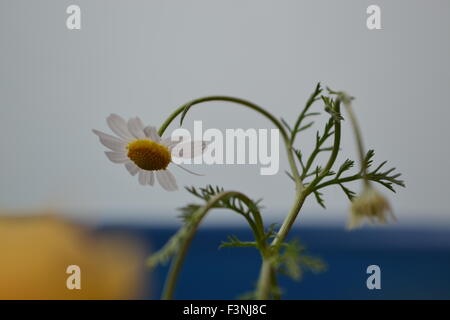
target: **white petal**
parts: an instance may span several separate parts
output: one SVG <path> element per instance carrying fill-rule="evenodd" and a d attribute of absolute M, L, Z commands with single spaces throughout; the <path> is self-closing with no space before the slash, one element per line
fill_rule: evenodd
<path fill-rule="evenodd" d="M 143 185 L 147 185 L 150 179 L 149 172 L 150 171 L 140 170 L 139 173 L 138 179 L 140 184 Z"/>
<path fill-rule="evenodd" d="M 128 130 L 127 126 L 127 122 L 121 117 L 116 114 L 112 114 L 106 119 L 108 125 L 113 132 L 117 135 L 125 140 L 133 140 L 133 137 Z"/>
<path fill-rule="evenodd" d="M 135 138 L 140 139 L 145 139 L 144 129 L 141 120 L 137 117 L 133 118 L 130 118 L 127 125 L 129 131 Z"/>
<path fill-rule="evenodd" d="M 122 152 L 126 149 L 127 143 L 124 141 L 118 138 L 108 134 L 101 132 L 97 130 L 93 130 L 94 133 L 100 138 L 100 142 L 106 147 L 114 151 L 121 152 Z"/>
<path fill-rule="evenodd" d="M 148 185 L 150 181 L 150 177 L 151 171 L 145 171 L 145 184 Z"/>
<path fill-rule="evenodd" d="M 115 163 L 125 163 L 129 161 L 130 160 L 125 152 L 116 152 L 106 151 L 105 153 L 109 160 Z"/>
<path fill-rule="evenodd" d="M 136 117 L 136 120 L 140 129 L 143 131 L 144 129 L 144 125 L 142 121 L 139 117 Z"/>
<path fill-rule="evenodd" d="M 175 178 L 168 170 L 158 170 L 160 171 L 156 171 L 156 177 L 158 181 L 163 188 L 168 191 L 174 191 L 178 189 Z"/>
<path fill-rule="evenodd" d="M 154 185 L 155 177 L 155 175 L 153 171 L 149 171 L 149 178 L 150 176 L 148 184 L 152 186 Z"/>
<path fill-rule="evenodd" d="M 153 126 L 146 126 L 144 130 L 146 136 L 152 140 L 159 143 L 161 140 L 160 136 L 159 136 L 155 127 Z"/>
<path fill-rule="evenodd" d="M 133 176 L 137 174 L 139 170 L 139 168 L 132 162 L 127 162 L 129 163 L 125 163 L 125 166 L 129 173 Z"/>

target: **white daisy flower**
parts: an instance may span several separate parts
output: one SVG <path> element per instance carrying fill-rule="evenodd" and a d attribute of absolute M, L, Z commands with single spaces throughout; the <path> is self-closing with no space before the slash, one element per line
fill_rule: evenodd
<path fill-rule="evenodd" d="M 140 118 L 130 118 L 127 123 L 122 117 L 112 113 L 106 120 L 109 127 L 118 137 L 95 130 L 92 131 L 99 137 L 100 142 L 111 151 L 106 151 L 105 153 L 109 160 L 114 163 L 123 164 L 128 171 L 133 176 L 138 175 L 138 180 L 141 185 L 154 185 L 156 179 L 163 188 L 168 191 L 174 191 L 178 189 L 175 177 L 168 169 L 169 164 L 173 163 L 179 167 L 193 174 L 197 174 L 182 167 L 172 161 L 172 156 L 178 157 L 174 148 L 182 142 L 180 141 L 173 141 L 169 138 L 162 139 L 158 134 L 156 128 L 152 126 L 144 126 Z M 205 151 L 206 143 L 200 142 L 201 149 L 195 148 L 201 152 Z M 200 143 L 192 142 L 196 146 Z"/>

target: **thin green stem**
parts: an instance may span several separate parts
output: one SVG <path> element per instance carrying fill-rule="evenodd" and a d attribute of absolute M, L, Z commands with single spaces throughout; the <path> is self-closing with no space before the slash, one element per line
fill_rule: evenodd
<path fill-rule="evenodd" d="M 209 210 L 214 208 L 217 203 L 228 197 L 235 196 L 239 196 L 245 199 L 246 203 L 250 203 L 252 201 L 241 193 L 235 191 L 221 192 L 215 196 L 204 206 L 200 208 L 194 213 L 194 217 L 191 223 L 186 228 L 186 235 L 182 242 L 181 246 L 172 261 L 171 265 L 164 287 L 162 297 L 163 300 L 169 300 L 173 298 L 177 280 L 183 263 L 191 243 L 200 224 L 209 211 Z M 266 244 L 262 240 L 264 236 L 263 229 L 258 227 L 254 224 L 250 224 L 255 235 L 255 239 L 259 246 Z M 259 215 L 259 213 L 254 213 L 254 215 Z"/>
<path fill-rule="evenodd" d="M 269 255 L 273 255 L 277 252 L 287 236 L 304 202 L 306 195 L 305 190 L 297 190 L 294 204 L 284 221 L 276 236 L 272 242 L 270 247 L 274 249 L 269 251 Z M 270 294 L 271 283 L 276 283 L 276 275 L 273 269 L 272 263 L 269 261 L 270 257 L 263 256 L 263 262 L 260 273 L 258 282 L 256 299 L 264 300 L 269 298 Z M 279 294 L 274 294 L 274 298 L 279 298 Z"/>
<path fill-rule="evenodd" d="M 174 111 L 161 126 L 158 132 L 161 136 L 170 124 L 178 115 L 182 113 L 186 114 L 187 110 L 193 106 L 199 104 L 207 102 L 216 101 L 221 101 L 230 102 L 242 105 L 254 110 L 263 115 L 271 121 L 280 131 L 283 137 L 288 138 L 286 131 L 282 124 L 271 114 L 261 107 L 249 101 L 242 99 L 234 97 L 226 96 L 208 96 L 193 100 L 181 106 Z M 181 119 L 184 120 L 184 117 Z"/>
<path fill-rule="evenodd" d="M 173 299 L 174 292 L 180 271 L 186 256 L 191 243 L 195 235 L 195 232 L 190 232 L 184 240 L 181 245 L 177 253 L 172 260 L 171 264 L 164 286 L 161 298 L 163 300 L 169 300 Z"/>
<path fill-rule="evenodd" d="M 206 102 L 217 101 L 222 101 L 235 103 L 249 108 L 263 115 L 273 123 L 281 133 L 282 138 L 286 147 L 288 160 L 296 185 L 296 189 L 303 189 L 304 187 L 301 179 L 294 159 L 293 152 L 289 137 L 285 129 L 278 119 L 261 107 L 249 101 L 233 97 L 225 96 L 210 96 L 206 97 L 200 98 L 191 101 L 177 108 L 166 120 L 161 126 L 158 132 L 161 137 L 166 129 L 177 116 L 181 114 L 182 117 L 180 122 L 182 122 L 186 113 L 192 106 Z"/>
<path fill-rule="evenodd" d="M 306 198 L 306 194 L 305 190 L 301 191 L 297 191 L 296 194 L 293 206 L 286 217 L 276 236 L 272 242 L 271 246 L 275 247 L 278 251 L 279 246 L 283 243 L 292 227 L 304 202 Z"/>
<path fill-rule="evenodd" d="M 261 300 L 266 300 L 270 298 L 271 288 L 271 279 L 273 272 L 273 267 L 269 257 L 264 257 L 263 260 L 262 266 L 260 271 L 260 275 L 258 283 L 257 290 L 256 299 Z"/>
<path fill-rule="evenodd" d="M 343 96 L 343 102 L 349 116 L 352 125 L 357 146 L 358 155 L 360 160 L 361 172 L 364 179 L 364 183 L 366 186 L 369 185 L 369 180 L 367 177 L 367 168 L 365 158 L 365 151 L 360 128 L 355 114 L 352 107 L 351 102 L 351 98 L 343 93 L 340 94 Z"/>

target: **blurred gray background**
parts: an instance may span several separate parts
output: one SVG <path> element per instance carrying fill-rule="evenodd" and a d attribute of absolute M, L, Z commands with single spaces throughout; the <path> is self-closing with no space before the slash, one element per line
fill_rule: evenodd
<path fill-rule="evenodd" d="M 363 129 L 366 146 L 376 150 L 375 162 L 387 160 L 404 174 L 407 186 L 394 196 L 387 190 L 381 190 L 390 198 L 400 224 L 449 225 L 448 184 L 450 180 L 448 139 L 450 66 L 450 1 L 260 1 L 80 1 L 1 1 L 0 5 L 0 207 L 4 209 L 56 208 L 73 217 L 95 221 L 111 220 L 144 222 L 154 224 L 175 222 L 176 208 L 194 199 L 186 192 L 168 193 L 160 188 L 143 187 L 120 166 L 109 162 L 103 154 L 104 149 L 91 131 L 92 127 L 109 132 L 104 119 L 112 112 L 124 117 L 139 116 L 147 123 L 159 125 L 174 108 L 193 98 L 213 94 L 233 95 L 251 100 L 293 122 L 318 80 L 337 90 L 344 90 L 356 97 L 355 106 Z M 202 186 L 209 183 L 243 191 L 255 198 L 263 197 L 269 218 L 279 222 L 292 201 L 294 187 L 283 172 L 287 165 L 283 150 L 280 174 L 273 176 L 259 176 L 259 166 L 193 166 L 192 169 L 205 173 L 205 177 L 192 176 L 174 167 L 173 171 L 180 185 Z M 270 128 L 268 121 L 253 112 L 231 105 L 215 103 L 207 107 L 193 109 L 186 119 L 186 127 L 190 128 L 194 120 L 204 120 L 204 128 Z M 325 212 L 310 198 L 306 204 L 302 219 L 307 223 L 345 223 L 348 200 L 337 187 L 324 193 L 328 208 Z M 366 7 L 377 3 L 382 9 L 382 30 L 369 31 L 366 27 Z M 74 3 L 81 7 L 82 30 L 69 31 L 66 27 L 66 7 Z M 351 127 L 345 123 L 340 161 L 355 156 Z M 210 224 L 240 221 L 226 213 L 218 213 L 210 217 Z M 306 152 L 313 146 L 312 135 L 306 135 L 300 142 Z"/>

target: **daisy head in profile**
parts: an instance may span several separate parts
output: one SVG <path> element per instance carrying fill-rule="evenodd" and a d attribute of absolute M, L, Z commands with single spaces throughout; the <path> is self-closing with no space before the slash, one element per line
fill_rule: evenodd
<path fill-rule="evenodd" d="M 369 184 L 364 187 L 364 189 L 362 193 L 352 201 L 350 212 L 350 218 L 348 224 L 348 229 L 353 229 L 361 226 L 365 219 L 372 223 L 386 224 L 391 219 L 395 221 L 395 216 L 393 215 L 391 207 L 387 199 Z"/>
<path fill-rule="evenodd" d="M 108 149 L 105 153 L 109 160 L 114 163 L 123 164 L 128 171 L 133 176 L 138 175 L 138 180 L 141 185 L 154 185 L 156 179 L 166 191 L 174 191 L 178 189 L 175 177 L 168 169 L 169 165 L 174 164 L 192 174 L 199 175 L 173 162 L 171 158 L 181 156 L 174 154 L 178 148 L 174 148 L 185 141 L 174 141 L 169 138 L 162 139 L 154 126 L 145 126 L 139 117 L 131 118 L 127 121 L 115 114 L 111 114 L 106 120 L 109 127 L 116 136 L 111 135 L 97 130 L 92 130 L 99 138 L 100 142 Z M 193 156 L 196 156 L 204 151 L 206 147 L 206 143 L 202 142 L 191 142 L 193 148 L 201 151 L 194 151 Z"/>

